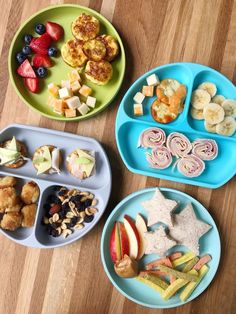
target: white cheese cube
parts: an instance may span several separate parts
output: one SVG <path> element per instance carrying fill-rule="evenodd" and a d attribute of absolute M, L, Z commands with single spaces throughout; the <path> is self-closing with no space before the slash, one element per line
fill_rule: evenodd
<path fill-rule="evenodd" d="M 89 107 L 84 103 L 82 103 L 79 108 L 76 109 L 82 114 L 80 115 L 84 115 L 87 114 L 88 110 L 89 112 Z"/>
<path fill-rule="evenodd" d="M 62 87 L 64 88 L 59 89 L 59 96 L 61 99 L 65 99 L 71 97 L 72 95 L 73 97 L 72 92 L 69 88 L 65 87 Z"/>
<path fill-rule="evenodd" d="M 135 104 L 134 103 L 133 108 L 134 115 L 139 116 L 143 115 L 143 105 L 141 104 Z"/>
<path fill-rule="evenodd" d="M 69 89 L 70 89 L 70 81 L 68 80 L 61 80 L 61 86 L 62 88 L 65 87 Z"/>
<path fill-rule="evenodd" d="M 92 108 L 94 108 L 96 104 L 96 98 L 94 97 L 88 96 L 86 101 L 86 105 Z"/>
<path fill-rule="evenodd" d="M 75 109 L 79 107 L 80 105 L 81 107 L 81 103 L 80 100 L 78 96 L 74 96 L 72 97 L 65 100 L 67 101 L 65 101 L 67 105 L 70 109 Z"/>
<path fill-rule="evenodd" d="M 157 75 L 155 74 L 151 74 L 153 75 L 148 76 L 146 79 L 148 85 L 151 86 L 156 86 L 156 85 L 160 84 L 160 81 Z"/>
<path fill-rule="evenodd" d="M 133 100 L 136 102 L 134 103 L 141 104 L 142 103 L 145 97 L 141 92 L 137 92 L 134 97 Z"/>

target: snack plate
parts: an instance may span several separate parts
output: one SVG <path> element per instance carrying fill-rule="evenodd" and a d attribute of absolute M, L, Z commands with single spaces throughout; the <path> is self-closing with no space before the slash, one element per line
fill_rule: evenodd
<path fill-rule="evenodd" d="M 0 232 L 12 240 L 20 244 L 27 246 L 41 248 L 53 248 L 68 244 L 82 237 L 90 231 L 97 223 L 105 210 L 110 195 L 111 187 L 111 173 L 109 161 L 103 148 L 95 139 L 47 129 L 23 125 L 13 124 L 0 131 L 0 142 L 10 139 L 15 136 L 17 140 L 23 141 L 28 150 L 28 156 L 32 157 L 35 150 L 42 145 L 52 144 L 61 149 L 63 160 L 60 174 L 44 174 L 37 176 L 36 171 L 31 161 L 27 161 L 22 167 L 15 169 L 11 169 L 4 167 L 0 167 L 0 175 L 8 175 L 23 179 L 22 182 L 32 180 L 37 183 L 40 189 L 40 194 L 34 227 L 30 228 L 20 228 L 13 232 L 0 229 Z M 96 207 L 99 211 L 95 214 L 94 219 L 91 223 L 85 224 L 84 228 L 80 230 L 76 230 L 69 236 L 65 240 L 62 236 L 55 238 L 47 234 L 46 229 L 41 223 L 44 213 L 43 204 L 45 204 L 47 197 L 53 190 L 57 186 L 65 186 L 69 188 L 74 188 L 83 191 L 89 191 L 94 194 L 98 201 Z M 66 168 L 66 156 L 77 148 L 95 151 L 96 165 L 96 170 L 94 175 L 84 180 L 79 180 L 70 175 Z"/>
<path fill-rule="evenodd" d="M 111 23 L 104 17 L 95 11 L 86 7 L 75 5 L 66 4 L 64 5 L 57 5 L 48 7 L 34 14 L 21 25 L 14 37 L 10 48 L 8 60 L 8 65 L 10 77 L 14 87 L 18 95 L 27 105 L 41 114 L 49 118 L 64 121 L 77 121 L 92 117 L 93 116 L 106 108 L 118 92 L 122 83 L 125 71 L 125 54 L 123 44 L 119 35 Z M 72 118 L 66 118 L 55 113 L 50 109 L 47 103 L 49 93 L 47 89 L 47 85 L 52 82 L 60 84 L 61 80 L 66 80 L 68 72 L 72 70 L 73 68 L 67 65 L 62 59 L 60 55 L 56 58 L 52 58 L 54 63 L 53 67 L 49 69 L 49 73 L 47 77 L 41 80 L 41 92 L 38 94 L 34 94 L 27 91 L 24 85 L 23 80 L 16 72 L 17 66 L 15 58 L 16 53 L 22 49 L 23 45 L 23 39 L 24 34 L 29 34 L 37 35 L 34 31 L 35 24 L 50 21 L 58 23 L 64 28 L 65 36 L 55 45 L 60 49 L 64 41 L 74 37 L 73 36 L 70 29 L 72 21 L 83 12 L 95 16 L 101 23 L 101 28 L 100 33 L 106 33 L 116 37 L 120 47 L 120 52 L 116 59 L 112 62 L 113 70 L 113 77 L 107 85 L 103 86 L 96 85 L 86 80 L 83 75 L 83 82 L 92 88 L 93 92 L 92 96 L 97 97 L 97 104 L 95 108 L 85 116 L 79 116 Z"/>
<path fill-rule="evenodd" d="M 146 73 L 133 83 L 133 84 L 126 93 L 120 105 L 117 116 L 116 123 L 116 139 L 118 148 L 123 161 L 128 169 L 132 172 L 148 176 L 190 184 L 211 188 L 217 188 L 223 185 L 235 175 L 236 171 L 236 159 L 228 157 L 233 155 L 236 149 L 236 133 L 231 137 L 227 137 L 205 131 L 203 121 L 193 120 L 190 114 L 190 103 L 192 91 L 201 83 L 205 81 L 209 81 L 215 83 L 217 87 L 217 94 L 223 95 L 227 98 L 236 99 L 236 87 L 224 76 L 220 73 L 206 66 L 190 63 L 174 63 L 158 67 Z M 212 161 L 207 161 L 205 170 L 199 177 L 191 178 L 186 177 L 171 167 L 161 170 L 150 168 L 145 157 L 145 149 L 141 148 L 137 148 L 138 140 L 141 132 L 150 127 L 159 127 L 163 129 L 167 135 L 175 131 L 183 133 L 192 141 L 199 138 L 206 138 L 215 140 L 217 142 L 219 149 L 218 157 Z M 143 85 L 146 85 L 146 78 L 153 73 L 157 74 L 160 80 L 167 78 L 174 78 L 187 86 L 187 94 L 184 109 L 177 119 L 168 124 L 163 124 L 155 122 L 152 117 L 150 111 L 150 107 L 155 97 L 146 97 L 143 104 L 144 110 L 144 115 L 139 117 L 134 117 L 133 112 L 133 98 L 136 93 L 141 90 Z"/>
<path fill-rule="evenodd" d="M 137 214 L 140 213 L 147 219 L 147 213 L 141 205 L 142 201 L 152 198 L 155 188 L 149 188 L 138 191 L 128 196 L 118 204 L 112 212 L 107 220 L 103 230 L 101 244 L 101 252 L 102 262 L 107 275 L 112 283 L 118 290 L 122 294 L 129 299 L 141 305 L 153 308 L 168 308 L 180 306 L 194 299 L 202 293 L 206 289 L 213 279 L 216 273 L 220 261 L 221 247 L 219 234 L 217 228 L 213 219 L 209 213 L 197 200 L 186 194 L 177 190 L 166 188 L 160 188 L 165 197 L 176 200 L 180 203 L 176 211 L 183 209 L 185 205 L 191 202 L 194 208 L 197 218 L 211 225 L 212 227 L 200 240 L 200 255 L 211 254 L 212 260 L 208 263 L 209 267 L 209 271 L 196 288 L 190 297 L 186 302 L 182 302 L 178 297 L 178 293 L 167 301 L 165 301 L 160 297 L 159 293 L 148 287 L 144 284 L 139 282 L 135 279 L 125 279 L 117 276 L 110 256 L 109 243 L 112 230 L 115 221 L 122 221 L 125 214 L 129 215 L 131 218 L 135 219 Z M 158 257 L 155 253 L 150 255 L 145 255 L 139 262 L 142 268 L 147 262 L 152 261 Z M 183 246 L 177 246 L 169 250 L 170 254 L 176 251 L 189 251 Z M 149 228 L 153 230 L 156 228 Z"/>

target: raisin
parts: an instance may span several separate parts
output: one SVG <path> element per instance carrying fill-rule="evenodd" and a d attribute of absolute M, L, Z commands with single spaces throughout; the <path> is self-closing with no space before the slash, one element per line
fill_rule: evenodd
<path fill-rule="evenodd" d="M 90 206 L 91 206 L 92 202 L 92 200 L 88 199 L 87 199 L 84 204 L 85 204 L 86 208 Z"/>
<path fill-rule="evenodd" d="M 87 216 L 87 214 L 84 218 L 84 222 L 87 223 L 93 222 L 91 221 L 94 219 L 94 215 Z"/>
<path fill-rule="evenodd" d="M 59 235 L 58 231 L 56 229 L 52 229 L 51 234 L 53 237 L 58 237 Z"/>
<path fill-rule="evenodd" d="M 73 217 L 68 225 L 68 227 L 72 227 L 71 228 L 75 226 L 78 220 L 78 218 L 77 217 Z"/>

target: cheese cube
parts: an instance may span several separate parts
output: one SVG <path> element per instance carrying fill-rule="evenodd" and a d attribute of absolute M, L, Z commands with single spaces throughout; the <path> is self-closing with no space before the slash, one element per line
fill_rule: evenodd
<path fill-rule="evenodd" d="M 135 102 L 136 103 L 141 104 L 145 98 L 145 97 L 141 92 L 137 92 L 133 98 L 133 99 Z"/>
<path fill-rule="evenodd" d="M 84 103 L 82 103 L 80 107 L 79 106 L 78 110 L 81 114 L 82 115 L 88 114 L 86 113 L 89 111 L 89 107 Z"/>
<path fill-rule="evenodd" d="M 56 98 L 51 95 L 49 95 L 48 100 L 48 102 L 47 102 L 50 107 L 53 107 L 54 103 Z"/>
<path fill-rule="evenodd" d="M 59 89 L 59 96 L 61 99 L 65 99 L 73 96 L 73 94 L 70 88 L 69 90 L 67 87 L 62 87 L 64 88 Z"/>
<path fill-rule="evenodd" d="M 72 71 L 68 73 L 69 80 L 72 82 L 75 81 L 80 81 L 80 82 L 82 81 L 80 76 L 77 70 L 72 70 Z"/>
<path fill-rule="evenodd" d="M 58 97 L 58 95 L 59 87 L 54 83 L 50 83 L 48 86 L 48 90 L 54 97 Z"/>
<path fill-rule="evenodd" d="M 65 101 L 67 105 L 70 109 L 74 109 L 78 108 L 81 104 L 80 100 L 78 96 L 74 96 L 72 97 L 65 100 Z"/>
<path fill-rule="evenodd" d="M 91 96 L 88 96 L 86 101 L 86 105 L 92 108 L 94 108 L 96 104 L 96 98 Z"/>
<path fill-rule="evenodd" d="M 55 99 L 55 101 L 53 105 L 53 108 L 54 112 L 55 112 L 62 115 L 67 107 L 64 101 L 60 99 Z"/>
<path fill-rule="evenodd" d="M 160 81 L 157 75 L 155 74 L 151 74 L 153 75 L 148 76 L 146 79 L 148 85 L 151 86 L 156 86 L 156 85 L 160 84 Z"/>
<path fill-rule="evenodd" d="M 151 97 L 153 96 L 154 88 L 154 86 L 143 86 L 142 92 L 144 96 Z"/>
<path fill-rule="evenodd" d="M 72 81 L 74 82 L 70 82 L 70 87 L 73 93 L 78 92 L 81 87 L 80 83 L 78 82 L 80 81 Z"/>
<path fill-rule="evenodd" d="M 61 86 L 62 88 L 65 87 L 69 89 L 70 89 L 70 81 L 68 80 L 61 80 Z"/>
<path fill-rule="evenodd" d="M 76 117 L 76 109 L 65 109 L 65 116 L 68 118 Z"/>
<path fill-rule="evenodd" d="M 143 115 L 143 105 L 141 104 L 135 104 L 134 103 L 133 108 L 134 115 L 139 116 Z"/>
<path fill-rule="evenodd" d="M 79 91 L 80 94 L 86 97 L 89 97 L 87 96 L 91 95 L 92 91 L 93 90 L 89 87 L 85 85 L 82 85 L 82 86 Z"/>

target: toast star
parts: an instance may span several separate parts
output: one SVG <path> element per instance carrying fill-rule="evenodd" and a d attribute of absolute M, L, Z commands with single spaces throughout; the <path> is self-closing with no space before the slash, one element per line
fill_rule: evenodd
<path fill-rule="evenodd" d="M 170 236 L 174 239 L 181 245 L 188 247 L 191 251 L 197 255 L 199 255 L 199 240 L 204 234 L 210 230 L 211 226 L 200 220 L 196 216 L 193 208 L 191 202 L 178 214 L 174 215 L 174 227 L 170 227 L 170 233 L 169 231 Z"/>
<path fill-rule="evenodd" d="M 144 234 L 146 241 L 146 245 L 145 254 L 157 254 L 162 257 L 166 255 L 164 254 L 171 248 L 177 244 L 177 242 L 169 237 L 167 235 L 163 226 L 161 226 L 153 232 L 148 232 L 144 233 Z"/>
<path fill-rule="evenodd" d="M 157 188 L 154 195 L 152 199 L 142 202 L 141 206 L 142 205 L 148 213 L 148 226 L 151 226 L 159 222 L 161 222 L 167 225 L 167 226 L 171 226 L 173 225 L 172 220 L 172 211 L 176 208 L 177 204 L 177 202 L 173 200 L 167 199 L 166 199 L 158 188 Z"/>

